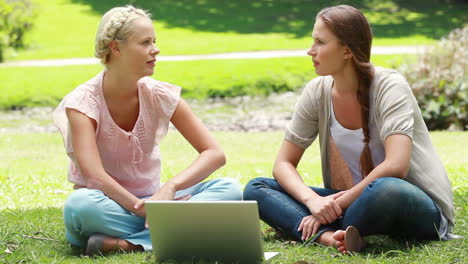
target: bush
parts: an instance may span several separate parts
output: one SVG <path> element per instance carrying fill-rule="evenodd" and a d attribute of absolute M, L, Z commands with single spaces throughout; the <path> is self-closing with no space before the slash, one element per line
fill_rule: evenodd
<path fill-rule="evenodd" d="M 8 48 L 13 48 L 15 49 L 25 47 L 24 34 L 32 28 L 33 22 L 36 15 L 32 3 L 28 0 L 0 0 L 0 62 L 3 61 L 5 50 Z"/>
<path fill-rule="evenodd" d="M 468 91 L 466 83 L 468 79 L 467 69 L 468 55 L 468 25 L 463 28 L 457 29 L 453 31 L 446 37 L 442 39 L 433 47 L 418 57 L 416 63 L 404 63 L 400 66 L 400 70 L 407 79 L 412 88 L 421 109 L 425 122 L 430 130 L 448 129 L 453 130 L 468 130 Z"/>

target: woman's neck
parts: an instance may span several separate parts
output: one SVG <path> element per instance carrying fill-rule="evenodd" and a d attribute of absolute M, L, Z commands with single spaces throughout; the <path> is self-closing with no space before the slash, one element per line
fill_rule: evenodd
<path fill-rule="evenodd" d="M 135 92 L 137 92 L 137 86 L 138 78 L 131 78 L 129 74 L 123 73 L 114 68 L 108 68 L 104 74 L 103 87 L 104 94 L 110 96 L 126 97 L 129 96 L 134 95 Z"/>
<path fill-rule="evenodd" d="M 355 97 L 357 93 L 359 86 L 359 80 L 355 70 L 350 64 L 348 67 L 344 67 L 343 70 L 338 73 L 332 75 L 334 81 L 333 90 L 334 88 L 334 93 L 340 96 L 349 97 Z"/>

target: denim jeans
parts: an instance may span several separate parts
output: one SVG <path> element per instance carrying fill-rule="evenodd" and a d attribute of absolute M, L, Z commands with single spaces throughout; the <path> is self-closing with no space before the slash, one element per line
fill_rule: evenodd
<path fill-rule="evenodd" d="M 85 247 L 89 237 L 95 233 L 99 233 L 124 239 L 135 245 L 141 245 L 146 250 L 152 250 L 152 246 L 150 238 L 149 230 L 144 227 L 145 219 L 130 212 L 108 197 L 101 190 L 83 188 L 75 191 L 68 197 L 64 205 L 63 214 L 67 240 L 74 246 Z M 241 188 L 238 182 L 229 178 L 221 178 L 197 184 L 184 190 L 176 192 L 176 198 L 189 194 L 193 195 L 190 200 L 242 200 L 242 193 Z"/>
<path fill-rule="evenodd" d="M 406 181 L 396 178 L 389 177 L 378 179 L 369 184 L 362 193 L 343 213 L 342 217 L 329 224 L 320 226 L 318 234 L 331 230 L 342 230 L 351 225 L 357 227 L 363 236 L 374 234 L 384 234 L 402 236 L 417 239 L 437 239 L 441 219 L 439 210 L 431 198 L 417 187 Z M 257 178 L 250 181 L 244 189 L 244 200 L 254 200 L 258 202 L 260 218 L 269 225 L 295 240 L 301 241 L 302 233 L 297 230 L 302 218 L 311 214 L 308 208 L 288 194 L 279 184 L 276 180 L 269 178 Z M 311 187 L 319 196 L 326 196 L 338 192 L 337 190 Z"/>

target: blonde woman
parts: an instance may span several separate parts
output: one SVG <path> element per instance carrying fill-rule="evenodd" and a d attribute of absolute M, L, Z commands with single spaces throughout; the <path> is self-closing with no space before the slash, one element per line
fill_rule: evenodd
<path fill-rule="evenodd" d="M 157 200 L 189 199 L 196 200 L 242 200 L 241 188 L 235 180 L 223 178 L 200 183 L 216 170 L 225 164 L 226 158 L 219 144 L 180 96 L 180 87 L 147 77 L 153 75 L 159 49 L 155 46 L 156 36 L 149 13 L 131 6 L 111 8 L 102 18 L 96 35 L 95 54 L 106 68 L 92 79 L 79 86 L 65 97 L 54 112 L 54 120 L 63 136 L 66 151 L 71 160 L 67 177 L 76 190 L 66 200 L 63 212 L 67 239 L 73 245 L 86 248 L 86 254 L 106 253 L 113 251 L 139 251 L 152 249 L 148 230 L 145 225 L 144 199 Z M 159 145 L 167 132 L 170 121 L 189 143 L 198 151 L 199 155 L 191 165 L 160 186 L 161 163 Z"/>

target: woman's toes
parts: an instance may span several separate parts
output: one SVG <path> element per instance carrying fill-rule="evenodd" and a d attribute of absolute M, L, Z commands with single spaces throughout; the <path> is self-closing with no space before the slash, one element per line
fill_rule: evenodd
<path fill-rule="evenodd" d="M 336 241 L 335 244 L 336 247 L 338 248 L 342 246 L 344 246 L 344 242 L 342 241 Z"/>
<path fill-rule="evenodd" d="M 333 235 L 332 237 L 336 240 L 339 241 L 344 241 L 345 237 L 345 231 L 341 230 L 337 230 Z"/>

